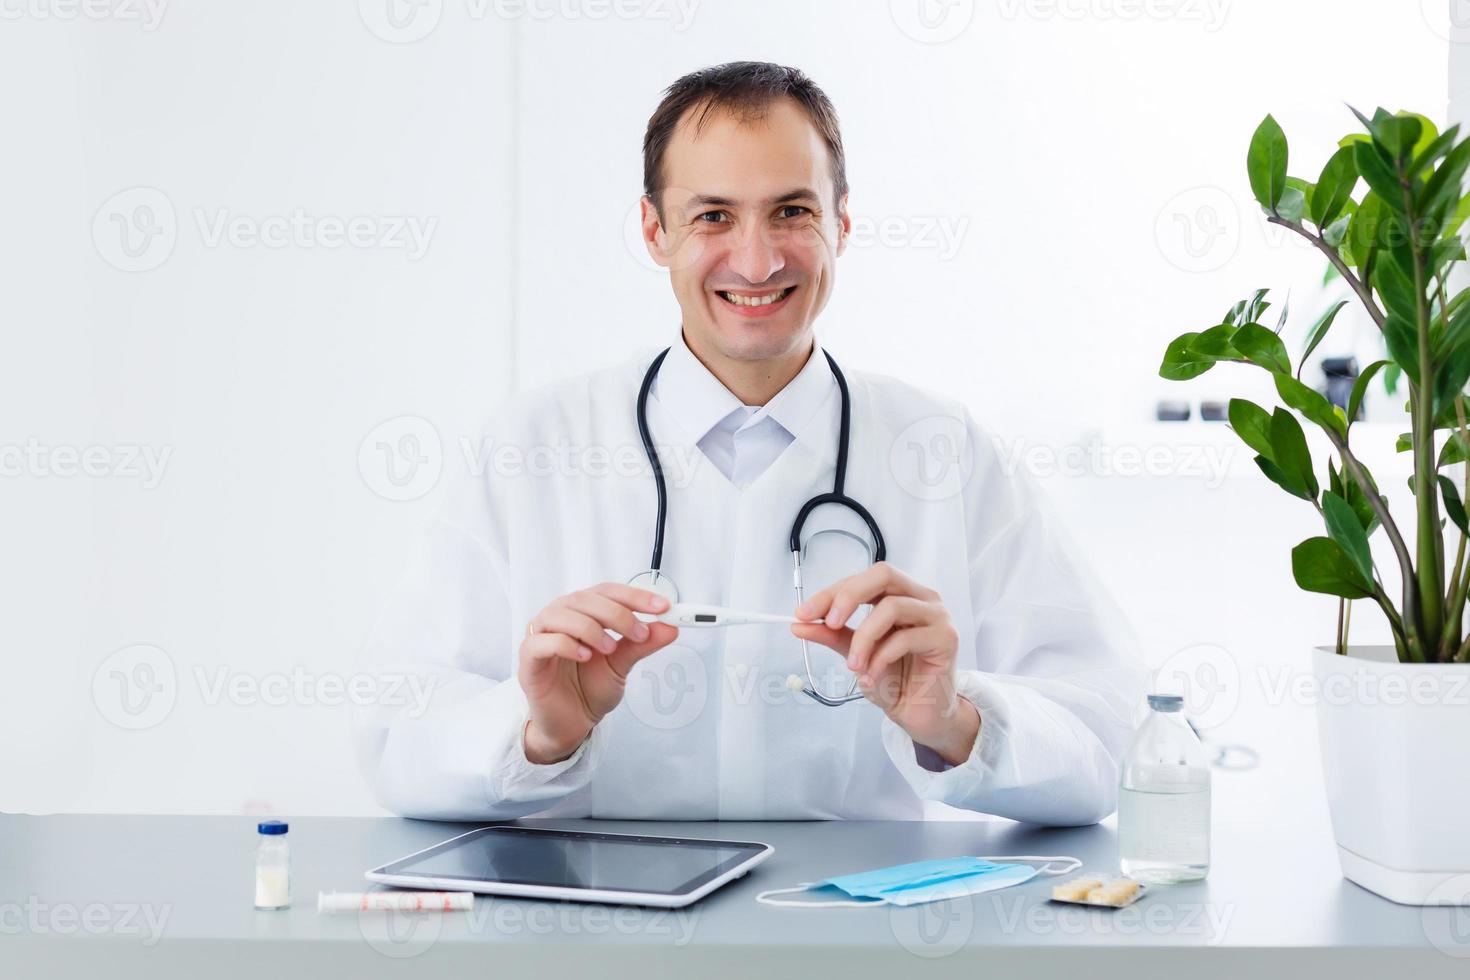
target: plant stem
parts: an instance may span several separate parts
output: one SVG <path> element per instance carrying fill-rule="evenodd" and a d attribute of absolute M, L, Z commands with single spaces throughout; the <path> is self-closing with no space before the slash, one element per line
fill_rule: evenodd
<path fill-rule="evenodd" d="M 1404 632 L 1405 650 L 1411 660 L 1423 661 L 1421 639 L 1423 635 L 1422 624 L 1418 617 L 1418 604 L 1416 600 L 1417 581 L 1413 565 L 1406 544 L 1373 480 L 1350 450 L 1346 440 L 1331 429 L 1326 429 L 1327 435 L 1337 449 L 1344 469 L 1356 481 L 1383 527 L 1398 560 L 1402 579 L 1403 617 L 1401 628 Z M 1392 610 L 1385 596 L 1381 604 Z"/>
<path fill-rule="evenodd" d="M 1410 388 L 1413 417 L 1414 482 L 1418 518 L 1416 552 L 1420 604 L 1423 632 L 1421 639 L 1425 653 L 1432 652 L 1436 660 L 1440 659 L 1444 627 L 1443 584 L 1444 577 L 1442 532 L 1439 522 L 1437 467 L 1434 439 L 1435 368 L 1430 345 L 1430 325 L 1425 293 L 1427 286 L 1422 252 L 1412 232 L 1415 226 L 1413 196 L 1401 163 L 1398 169 L 1413 262 L 1413 281 L 1416 294 L 1416 317 L 1419 383 Z"/>
<path fill-rule="evenodd" d="M 1308 230 L 1302 225 L 1284 220 L 1274 215 L 1268 215 L 1267 221 L 1288 228 L 1309 241 L 1324 254 L 1361 301 L 1375 324 L 1382 331 L 1386 317 L 1373 300 L 1371 291 L 1364 282 L 1354 275 L 1335 248 L 1326 243 L 1324 239 Z"/>

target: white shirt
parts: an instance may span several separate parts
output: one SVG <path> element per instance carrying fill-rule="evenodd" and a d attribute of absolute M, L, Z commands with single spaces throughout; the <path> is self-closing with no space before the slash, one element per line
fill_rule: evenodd
<path fill-rule="evenodd" d="M 805 369 L 764 406 L 746 406 L 700 363 L 682 340 L 673 345 L 651 389 L 651 396 L 674 407 L 687 432 L 695 437 L 700 453 L 737 487 L 743 489 L 756 480 L 794 439 L 790 429 L 779 420 L 784 419 L 794 428 L 808 420 L 836 384 L 822 356 L 809 359 Z"/>
<path fill-rule="evenodd" d="M 830 709 L 786 688 L 785 677 L 803 672 L 800 643 L 782 626 L 683 631 L 676 642 L 639 663 L 630 674 L 623 701 L 566 761 L 544 766 L 528 762 L 521 743 L 527 702 L 514 678 L 516 654 L 528 619 L 558 595 L 604 581 L 625 581 L 648 567 L 655 513 L 654 485 L 635 429 L 634 403 L 652 351 L 624 364 L 527 393 L 498 413 L 486 436 L 498 445 L 567 447 L 566 465 L 466 476 L 429 530 L 374 630 L 366 651 L 376 671 L 425 675 L 432 692 L 426 711 L 386 703 L 362 713 L 358 728 L 360 757 L 383 805 L 404 815 L 440 819 L 510 819 L 527 815 L 668 819 L 917 819 L 925 799 L 1041 824 L 1096 822 L 1114 809 L 1118 770 L 1142 687 L 1130 634 L 1076 556 L 1025 475 L 1009 472 L 994 445 L 961 407 L 893 379 L 847 368 L 853 417 L 846 490 L 872 512 L 885 535 L 889 562 L 940 593 L 962 639 L 956 684 L 982 716 L 971 757 L 942 773 L 923 766 L 908 736 L 866 700 Z M 795 606 L 786 538 L 802 502 L 833 487 L 839 399 L 830 368 L 819 352 L 769 404 L 732 424 L 740 402 L 676 340 L 649 399 L 648 421 L 670 489 L 663 567 L 685 600 L 784 612 Z M 819 680 L 849 676 L 836 653 L 812 646 Z M 824 508 L 823 522 L 861 527 L 842 509 Z M 710 464 L 726 454 L 730 470 Z"/>

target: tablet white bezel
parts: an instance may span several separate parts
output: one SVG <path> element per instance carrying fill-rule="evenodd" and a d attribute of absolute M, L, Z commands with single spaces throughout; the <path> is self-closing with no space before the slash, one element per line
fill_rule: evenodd
<path fill-rule="evenodd" d="M 444 846 L 465 837 L 503 825 L 489 825 L 470 830 L 398 858 L 365 872 L 366 879 L 373 882 L 403 887 L 455 891 L 525 898 L 640 905 L 664 908 L 677 908 L 687 906 L 732 880 L 743 876 L 773 853 L 775 848 L 764 842 L 611 833 L 544 828 L 519 827 L 515 829 L 577 835 L 600 839 L 614 838 L 638 841 L 687 840 L 715 846 L 758 845 L 761 849 L 725 872 L 687 892 L 667 893 L 612 890 L 436 877 L 419 873 L 385 873 L 382 869 Z"/>

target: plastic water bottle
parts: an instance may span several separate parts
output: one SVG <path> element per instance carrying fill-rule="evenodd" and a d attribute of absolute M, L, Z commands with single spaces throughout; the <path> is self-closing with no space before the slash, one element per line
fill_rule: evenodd
<path fill-rule="evenodd" d="M 280 821 L 266 821 L 258 824 L 260 839 L 257 849 L 255 872 L 255 908 L 259 910 L 278 910 L 290 907 L 289 858 L 289 846 L 287 840 L 288 824 Z"/>
<path fill-rule="evenodd" d="M 1145 883 L 1167 884 L 1203 879 L 1210 864 L 1210 771 L 1203 746 L 1182 715 L 1183 697 L 1176 695 L 1151 694 L 1148 698 L 1150 713 L 1136 734 L 1123 761 L 1119 798 L 1118 829 L 1120 868 L 1124 875 Z"/>

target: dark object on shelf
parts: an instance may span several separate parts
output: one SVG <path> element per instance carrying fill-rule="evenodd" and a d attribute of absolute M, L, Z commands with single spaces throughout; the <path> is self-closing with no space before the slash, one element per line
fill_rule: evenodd
<path fill-rule="evenodd" d="M 1218 401 L 1201 401 L 1200 406 L 1200 418 L 1204 421 L 1226 421 L 1228 417 L 1227 403 Z"/>
<path fill-rule="evenodd" d="M 1330 402 L 1346 411 L 1352 390 L 1360 372 L 1356 358 L 1350 357 L 1324 358 L 1321 363 L 1327 384 L 1326 397 Z M 1362 409 L 1360 405 L 1358 414 L 1361 418 Z"/>
<path fill-rule="evenodd" d="M 1156 406 L 1156 418 L 1160 421 L 1186 421 L 1190 418 L 1191 410 L 1188 401 L 1166 400 L 1159 400 Z"/>

